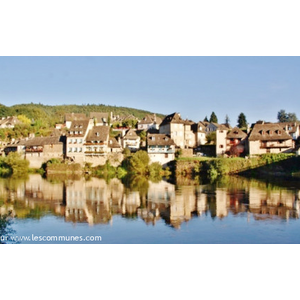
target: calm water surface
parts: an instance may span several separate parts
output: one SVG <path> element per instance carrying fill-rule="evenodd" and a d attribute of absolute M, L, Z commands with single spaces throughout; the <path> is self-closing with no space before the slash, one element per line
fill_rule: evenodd
<path fill-rule="evenodd" d="M 177 185 L 164 181 L 154 183 L 138 177 L 126 184 L 115 178 L 107 182 L 103 179 L 93 178 L 86 180 L 84 178 L 60 180 L 43 178 L 39 175 L 31 175 L 27 180 L 0 179 L 0 214 L 4 215 L 11 211 L 12 223 L 6 227 L 13 231 L 7 243 L 66 243 L 106 243 L 113 244 L 170 243 L 225 244 L 280 243 L 285 244 L 300 243 L 299 196 L 300 183 L 296 182 L 269 183 L 238 177 L 226 177 L 213 183 L 182 180 Z"/>

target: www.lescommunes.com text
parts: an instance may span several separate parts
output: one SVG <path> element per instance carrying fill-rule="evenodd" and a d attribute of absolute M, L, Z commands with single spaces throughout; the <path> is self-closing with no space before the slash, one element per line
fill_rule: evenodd
<path fill-rule="evenodd" d="M 1 242 L 9 242 L 7 241 L 14 242 L 98 242 L 102 241 L 102 237 L 100 236 L 48 236 L 40 236 L 32 234 L 31 236 L 11 236 L 7 237 L 5 236 L 1 236 Z"/>

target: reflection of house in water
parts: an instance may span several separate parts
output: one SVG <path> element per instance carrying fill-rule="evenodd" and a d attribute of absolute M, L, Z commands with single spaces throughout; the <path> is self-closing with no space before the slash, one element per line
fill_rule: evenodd
<path fill-rule="evenodd" d="M 67 180 L 56 183 L 52 183 L 36 174 L 30 175 L 29 180 L 12 181 L 0 178 L 0 199 L 4 199 L 0 205 L 0 214 L 6 214 L 11 210 L 13 216 L 20 218 L 39 218 L 44 215 L 50 213 L 55 215 L 64 216 L 67 222 L 79 222 L 93 224 L 109 224 L 115 214 L 122 215 L 128 218 L 139 217 L 147 224 L 155 225 L 157 221 L 164 222 L 175 228 L 179 228 L 183 222 L 187 222 L 195 216 L 208 216 L 221 219 L 226 217 L 230 214 L 239 214 L 247 212 L 251 213 L 255 220 L 263 220 L 273 218 L 299 218 L 300 207 L 299 202 L 299 191 L 271 186 L 261 182 L 236 179 L 216 186 L 212 185 L 189 185 L 176 187 L 172 184 L 165 181 L 154 183 L 149 180 L 148 188 L 143 187 L 143 191 L 134 190 L 124 186 L 120 180 L 116 178 L 112 179 L 107 183 L 104 179 L 92 178 L 88 181 L 83 178 L 76 180 Z"/>
<path fill-rule="evenodd" d="M 171 201 L 170 206 L 170 224 L 176 228 L 180 228 L 180 223 L 185 222 L 189 221 L 192 217 L 192 213 L 196 213 L 197 211 L 196 205 L 195 188 L 194 186 L 183 186 L 178 190 L 176 192 L 176 196 L 174 200 L 175 201 Z"/>
<path fill-rule="evenodd" d="M 104 179 L 91 178 L 91 180 L 87 181 L 84 179 L 73 181 L 68 181 L 66 188 L 66 212 L 65 216 L 67 221 L 78 222 L 86 222 L 90 224 L 90 225 L 100 223 L 108 223 L 111 218 L 110 207 L 109 188 Z"/>
<path fill-rule="evenodd" d="M 254 187 L 249 187 L 249 208 L 250 212 L 254 214 L 255 219 L 261 219 L 270 218 L 270 216 L 277 216 L 281 218 L 287 219 L 291 217 L 297 218 L 299 214 L 298 214 L 296 209 L 298 204 L 295 193 L 288 190 L 280 189 L 269 190 L 265 189 L 261 189 Z"/>
<path fill-rule="evenodd" d="M 6 201 L 10 205 L 5 205 L 0 208 L 1 214 L 11 211 L 13 216 L 17 216 L 19 218 L 28 218 L 26 217 L 39 218 L 43 213 L 51 211 L 53 214 L 64 215 L 64 209 L 61 205 L 63 198 L 63 183 L 59 183 L 53 184 L 42 178 L 39 174 L 30 175 L 29 180 L 12 181 L 13 186 L 5 186 L 9 182 L 5 180 L 0 180 L 0 194 Z"/>
<path fill-rule="evenodd" d="M 154 224 L 160 217 L 164 219 L 166 223 L 176 228 L 180 228 L 181 223 L 189 221 L 192 217 L 193 214 L 201 214 L 206 208 L 206 197 L 202 194 L 200 189 L 193 186 L 183 186 L 179 189 L 175 191 L 175 187 L 176 186 L 164 181 L 157 183 L 149 183 L 147 207 L 145 207 L 140 210 L 140 214 L 146 223 L 152 222 Z"/>
<path fill-rule="evenodd" d="M 226 189 L 217 189 L 216 192 L 216 216 L 222 219 L 228 215 L 227 206 L 227 200 L 228 198 Z"/>
<path fill-rule="evenodd" d="M 150 181 L 147 196 L 147 202 L 138 211 L 139 216 L 148 224 L 151 223 L 154 225 L 162 216 L 169 214 L 169 208 L 170 202 L 174 201 L 175 197 L 175 186 L 165 181 L 162 181 L 158 183 L 154 183 Z"/>
<path fill-rule="evenodd" d="M 121 205 L 121 210 L 123 215 L 133 215 L 137 214 L 137 211 L 141 204 L 140 195 L 138 191 L 130 191 L 132 192 L 128 192 L 124 193 Z"/>

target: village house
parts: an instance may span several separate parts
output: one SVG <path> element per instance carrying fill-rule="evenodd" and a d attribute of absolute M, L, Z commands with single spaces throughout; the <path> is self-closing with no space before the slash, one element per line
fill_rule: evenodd
<path fill-rule="evenodd" d="M 4 150 L 5 155 L 7 155 L 11 152 L 17 152 L 21 154 L 24 158 L 28 160 L 30 164 L 29 167 L 34 168 L 40 168 L 43 163 L 46 162 L 52 158 L 56 158 L 63 159 L 64 157 L 64 136 L 51 136 L 49 137 L 34 137 L 29 139 L 13 142 L 5 147 Z"/>
<path fill-rule="evenodd" d="M 193 132 L 192 127 L 194 123 L 194 122 L 190 120 L 185 120 L 184 123 L 184 142 L 185 148 L 194 148 L 196 145 L 196 135 L 194 131 Z"/>
<path fill-rule="evenodd" d="M 290 134 L 293 139 L 293 140 L 297 140 L 300 134 L 300 122 L 280 122 L 282 123 L 278 123 L 283 129 L 284 130 L 289 134 Z"/>
<path fill-rule="evenodd" d="M 35 137 L 24 142 L 23 144 L 25 148 L 25 157 L 30 163 L 29 167 L 36 168 L 40 168 L 42 164 L 53 158 L 57 158 L 62 160 L 64 157 L 64 136 L 51 136 L 49 137 Z"/>
<path fill-rule="evenodd" d="M 170 138 L 170 136 L 163 134 L 148 134 L 147 137 L 147 152 L 149 156 L 150 160 L 151 163 L 155 162 L 159 162 L 162 166 L 164 166 L 169 162 L 175 159 L 175 145 L 174 141 Z"/>
<path fill-rule="evenodd" d="M 219 156 L 224 155 L 225 153 L 230 155 L 237 156 L 248 153 L 248 143 L 247 139 L 248 135 L 238 127 L 234 127 L 233 129 L 229 129 L 228 127 L 224 125 L 220 125 L 217 130 L 216 133 L 216 155 Z"/>
<path fill-rule="evenodd" d="M 116 138 L 110 137 L 109 140 L 109 148 L 112 153 L 121 153 L 123 150 L 121 146 L 117 140 Z"/>
<path fill-rule="evenodd" d="M 139 136 L 137 135 L 136 130 L 132 129 L 129 129 L 123 137 L 122 140 L 123 147 L 124 149 L 127 148 L 131 151 L 136 151 L 140 149 L 140 144 L 141 140 Z"/>
<path fill-rule="evenodd" d="M 268 153 L 272 153 L 291 152 L 294 148 L 295 143 L 290 135 L 284 130 L 280 124 L 276 123 L 264 123 L 260 124 L 258 123 L 254 125 L 252 130 L 249 136 L 249 155 L 258 155 Z"/>
<path fill-rule="evenodd" d="M 94 125 L 97 126 L 108 126 L 109 124 L 109 113 L 95 112 L 91 112 L 90 114 L 90 118 L 94 120 Z"/>
<path fill-rule="evenodd" d="M 203 123 L 205 126 L 205 130 L 206 134 L 209 134 L 213 132 L 216 132 L 219 127 L 219 124 L 211 122 L 203 122 Z"/>
<path fill-rule="evenodd" d="M 0 120 L 0 128 L 14 128 L 16 124 L 20 124 L 22 123 L 17 117 L 13 116 L 12 117 L 8 116 L 9 117 L 2 117 Z"/>
<path fill-rule="evenodd" d="M 85 141 L 84 145 L 85 147 L 85 156 L 99 156 L 107 154 L 109 151 L 109 127 L 107 126 L 95 126 L 90 129 Z"/>
<path fill-rule="evenodd" d="M 140 122 L 139 120 L 138 126 L 138 130 L 150 130 L 152 129 L 159 130 L 159 127 L 162 122 L 162 119 L 156 116 L 156 114 L 152 114 L 154 115 L 146 115 Z"/>
<path fill-rule="evenodd" d="M 89 163 L 93 166 L 100 165 L 104 165 L 107 160 L 108 155 L 111 151 L 109 139 L 109 134 L 110 128 L 107 126 L 95 126 L 90 129 L 90 130 L 87 136 L 86 140 L 84 144 L 85 148 L 84 153 L 84 161 Z"/>
<path fill-rule="evenodd" d="M 70 158 L 79 163 L 83 163 L 85 160 L 85 155 L 84 153 L 86 137 L 87 137 L 88 133 L 93 126 L 93 120 L 91 119 L 84 119 L 82 120 L 78 120 L 74 121 L 71 123 L 69 131 L 67 135 L 66 146 L 66 155 L 69 159 Z"/>
<path fill-rule="evenodd" d="M 65 124 L 65 125 L 69 130 L 73 121 L 79 121 L 86 120 L 88 119 L 86 115 L 82 113 L 66 113 L 64 118 Z"/>
<path fill-rule="evenodd" d="M 174 142 L 176 146 L 181 148 L 182 149 L 186 148 L 185 147 L 185 122 L 181 119 L 180 114 L 176 113 L 174 113 L 165 117 L 160 125 L 159 129 L 159 133 L 169 135 L 170 137 Z"/>
<path fill-rule="evenodd" d="M 205 126 L 202 122 L 197 122 L 199 123 L 194 123 L 191 127 L 195 135 L 196 143 L 197 148 L 198 146 L 205 145 L 207 141 L 206 139 L 206 135 Z"/>

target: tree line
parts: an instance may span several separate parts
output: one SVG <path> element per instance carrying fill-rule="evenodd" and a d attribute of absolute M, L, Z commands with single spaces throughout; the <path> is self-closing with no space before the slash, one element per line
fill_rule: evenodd
<path fill-rule="evenodd" d="M 283 122 L 297 122 L 298 120 L 296 113 L 288 113 L 283 109 L 282 109 L 278 112 L 277 117 L 278 122 L 282 123 Z M 242 111 L 238 116 L 237 123 L 237 127 L 243 129 L 247 128 L 248 124 L 246 116 Z M 209 119 L 206 116 L 203 121 L 206 122 L 214 123 L 218 123 L 218 118 L 214 111 L 212 112 Z M 225 124 L 228 125 L 230 125 L 230 120 L 228 115 L 226 113 L 224 125 Z"/>

